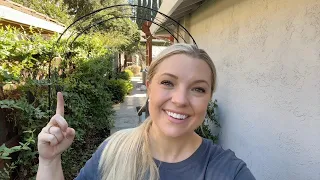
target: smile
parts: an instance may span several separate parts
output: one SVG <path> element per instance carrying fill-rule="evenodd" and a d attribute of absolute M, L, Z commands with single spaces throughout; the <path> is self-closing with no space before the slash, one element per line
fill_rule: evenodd
<path fill-rule="evenodd" d="M 175 113 L 169 111 L 165 111 L 168 115 L 176 119 L 183 120 L 187 118 L 189 116 L 187 115 L 186 115 Z"/>

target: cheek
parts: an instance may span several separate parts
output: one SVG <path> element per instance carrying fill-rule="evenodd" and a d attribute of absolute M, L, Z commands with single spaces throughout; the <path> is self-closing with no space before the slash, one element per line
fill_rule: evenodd
<path fill-rule="evenodd" d="M 197 115 L 203 115 L 205 116 L 207 109 L 209 101 L 210 100 L 204 99 L 200 100 L 195 101 L 195 103 L 193 103 L 194 110 Z"/>
<path fill-rule="evenodd" d="M 152 100 L 153 104 L 161 104 L 165 102 L 170 96 L 170 92 L 168 90 L 164 90 L 164 89 L 157 87 L 159 88 L 153 88 L 151 92 L 150 90 L 149 97 L 151 103 Z"/>
<path fill-rule="evenodd" d="M 165 103 L 167 98 L 166 99 L 167 95 L 162 92 L 158 90 L 153 90 L 152 93 L 149 94 L 149 108 L 151 112 L 151 108 L 154 112 L 156 111 L 162 108 L 160 107 Z"/>

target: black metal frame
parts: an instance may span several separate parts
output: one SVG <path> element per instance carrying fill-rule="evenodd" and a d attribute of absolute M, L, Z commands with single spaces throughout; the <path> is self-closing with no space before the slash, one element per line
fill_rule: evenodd
<path fill-rule="evenodd" d="M 79 33 L 78 32 L 77 36 L 70 42 L 72 48 L 72 45 L 77 39 L 79 37 L 83 34 L 90 29 L 95 26 L 106 22 L 112 20 L 122 18 L 131 18 L 143 20 L 147 21 L 151 22 L 152 21 L 149 21 L 149 20 L 145 18 L 141 18 L 133 16 L 129 17 L 114 17 L 104 20 L 102 20 L 94 24 L 88 26 L 83 30 Z M 171 33 L 173 32 L 171 32 L 164 26 L 162 26 L 162 25 L 155 22 L 152 22 L 153 23 L 157 25 L 165 30 L 171 35 L 172 35 L 177 42 L 179 42 L 179 40 Z M 183 39 L 185 41 L 183 37 L 179 35 L 179 37 Z"/>

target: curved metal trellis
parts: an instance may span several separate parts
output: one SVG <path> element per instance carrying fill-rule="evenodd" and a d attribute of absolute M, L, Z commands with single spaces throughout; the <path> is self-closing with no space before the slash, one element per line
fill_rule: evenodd
<path fill-rule="evenodd" d="M 183 43 L 188 43 L 185 39 L 182 34 L 183 33 L 191 38 L 193 44 L 197 46 L 196 42 L 188 30 L 177 21 L 169 16 L 157 10 L 147 7 L 138 5 L 130 4 L 117 4 L 119 5 L 114 5 L 102 8 L 94 11 L 79 18 L 69 25 L 58 38 L 52 49 L 52 55 L 56 54 L 55 53 L 55 48 L 60 45 L 62 38 L 69 33 L 70 33 L 65 43 L 63 47 L 64 49 L 68 48 L 72 48 L 74 43 L 79 37 L 91 29 L 95 27 L 103 24 L 109 21 L 120 19 L 137 19 L 151 22 L 170 34 L 178 43 L 180 38 L 185 42 Z M 138 10 L 145 10 L 155 12 L 152 14 L 158 14 L 162 15 L 163 19 L 154 17 L 150 20 L 145 17 L 140 17 L 136 14 L 132 15 L 125 14 L 121 16 L 115 16 L 112 14 L 108 14 L 101 17 L 95 21 L 91 22 L 90 21 L 95 18 L 94 16 L 101 12 L 112 9 L 113 8 L 127 8 L 131 10 L 136 7 L 136 11 L 131 11 L 129 12 L 138 12 Z M 53 57 L 51 57 L 49 63 L 49 67 L 48 72 L 50 84 L 53 82 L 52 71 L 51 66 Z M 49 107 L 51 110 L 51 100 L 53 95 L 52 92 L 52 87 L 53 86 L 49 85 L 49 102 Z M 169 22 L 167 23 L 173 25 L 174 29 L 170 29 L 170 27 L 165 26 L 163 22 Z M 112 16 L 106 19 L 102 19 L 108 15 Z M 75 29 L 71 33 L 69 32 L 73 27 Z M 82 25 L 84 24 L 89 24 L 84 27 Z"/>
<path fill-rule="evenodd" d="M 71 47 L 73 43 L 83 34 L 89 30 L 96 25 L 98 25 L 106 22 L 109 21 L 121 18 L 129 18 L 138 19 L 142 20 L 149 21 L 149 20 L 145 18 L 141 18 L 133 16 L 129 17 L 114 17 L 104 20 L 102 20 L 92 25 L 85 27 L 84 30 L 83 30 L 77 34 L 77 36 L 71 41 L 70 45 Z M 167 31 L 178 43 L 179 41 L 175 35 L 171 32 L 164 26 L 155 22 L 152 22 L 155 24 Z M 178 35 L 180 38 L 185 39 L 182 36 Z"/>
<path fill-rule="evenodd" d="M 69 25 L 60 36 L 57 40 L 57 44 L 58 43 L 66 32 L 77 23 L 82 20 L 86 20 L 86 18 L 88 18 L 93 15 L 102 11 L 105 10 L 118 7 L 135 7 L 150 10 L 160 14 L 171 21 L 173 21 L 177 26 L 182 28 L 191 38 L 194 44 L 197 45 L 195 40 L 187 29 L 183 26 L 177 21 L 163 13 L 157 10 L 155 10 L 151 8 L 143 6 L 131 4 L 117 4 L 119 5 L 114 5 L 102 8 L 94 11 L 79 18 Z M 126 18 L 128 17 L 124 17 L 122 18 Z M 154 23 L 153 21 L 152 23 Z"/>

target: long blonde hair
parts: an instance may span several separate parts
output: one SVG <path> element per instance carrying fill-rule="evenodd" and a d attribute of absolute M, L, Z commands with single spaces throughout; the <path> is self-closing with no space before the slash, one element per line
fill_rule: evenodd
<path fill-rule="evenodd" d="M 104 180 L 140 180 L 144 179 L 155 180 L 159 180 L 159 173 L 158 168 L 154 161 L 151 153 L 148 133 L 152 123 L 152 121 L 149 116 L 142 124 L 135 128 L 122 130 L 115 133 L 106 139 L 107 144 L 102 153 L 99 164 L 99 169 L 101 173 L 101 178 Z M 200 49 L 193 45 L 185 44 L 175 44 L 170 46 L 161 52 L 155 60 L 154 59 L 148 70 L 147 81 L 151 82 L 157 70 L 158 65 L 164 60 L 169 57 L 176 54 L 184 54 L 197 59 L 206 61 L 211 70 L 212 75 L 211 92 L 214 93 L 216 86 L 216 70 L 212 60 L 204 50 Z"/>

